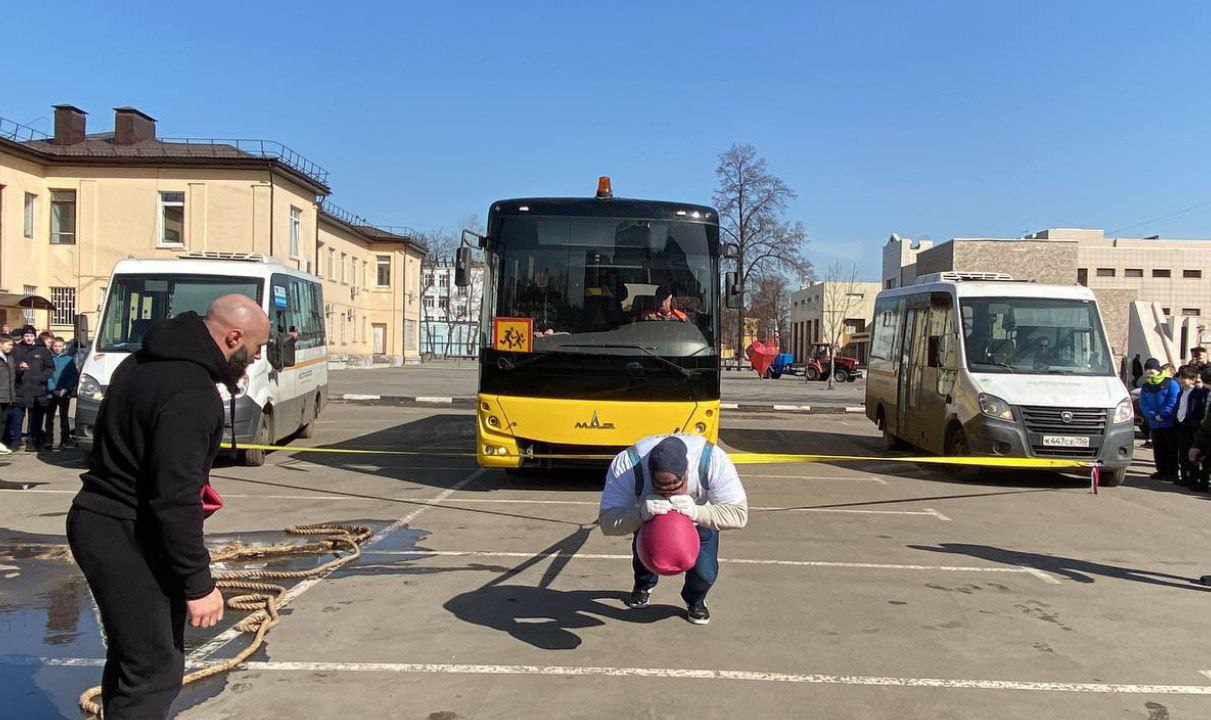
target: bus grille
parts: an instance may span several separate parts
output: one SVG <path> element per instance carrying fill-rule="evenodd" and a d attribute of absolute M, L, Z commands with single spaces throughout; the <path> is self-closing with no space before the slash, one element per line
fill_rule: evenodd
<path fill-rule="evenodd" d="M 1059 458 L 1092 459 L 1098 456 L 1106 430 L 1109 410 L 1096 408 L 1072 408 L 1025 406 L 1021 410 L 1033 454 L 1039 457 Z M 1063 435 L 1086 436 L 1090 437 L 1090 446 L 1086 448 L 1047 447 L 1043 445 L 1043 435 Z M 1071 421 L 1065 422 L 1065 413 L 1071 413 Z"/>

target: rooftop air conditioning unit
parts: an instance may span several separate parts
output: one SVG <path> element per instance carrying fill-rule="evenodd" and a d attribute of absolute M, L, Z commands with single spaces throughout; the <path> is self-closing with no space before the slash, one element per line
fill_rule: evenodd
<path fill-rule="evenodd" d="M 266 258 L 262 253 L 248 252 L 212 251 L 192 251 L 178 256 L 184 259 L 234 260 L 238 261 L 261 262 L 267 262 Z"/>
<path fill-rule="evenodd" d="M 932 273 L 920 276 L 913 283 L 917 285 L 939 282 L 964 282 L 1013 281 L 1013 277 L 1007 273 L 984 272 L 954 271 L 943 271 L 945 272 Z"/>

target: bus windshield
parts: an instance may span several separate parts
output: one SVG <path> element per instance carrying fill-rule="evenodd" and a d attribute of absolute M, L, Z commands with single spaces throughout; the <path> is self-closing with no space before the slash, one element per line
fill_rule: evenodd
<path fill-rule="evenodd" d="M 552 351 L 601 354 L 638 354 L 643 352 L 680 357 L 715 353 L 717 273 L 715 269 L 718 227 L 699 223 L 610 218 L 510 216 L 503 218 L 497 240 L 495 298 L 488 298 L 483 308 L 487 316 L 527 318 L 533 321 L 534 353 Z"/>
<path fill-rule="evenodd" d="M 1084 300 L 990 297 L 961 300 L 966 357 L 970 371 L 996 373 L 1099 375 L 1112 375 L 1111 362 L 1095 302 Z"/>
<path fill-rule="evenodd" d="M 126 351 L 133 352 L 140 348 L 144 334 L 153 323 L 189 311 L 204 315 L 212 301 L 222 295 L 233 293 L 243 294 L 261 303 L 263 279 L 247 277 L 190 275 L 115 275 L 98 332 L 96 350 L 102 352 Z"/>

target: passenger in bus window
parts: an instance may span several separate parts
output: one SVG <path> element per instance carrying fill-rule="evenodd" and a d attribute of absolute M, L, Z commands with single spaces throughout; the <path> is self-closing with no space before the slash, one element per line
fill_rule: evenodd
<path fill-rule="evenodd" d="M 536 337 L 555 334 L 559 323 L 559 309 L 562 298 L 561 294 L 551 287 L 548 271 L 544 268 L 536 270 L 528 287 L 519 294 L 517 306 L 522 315 L 533 319 L 533 330 Z"/>
<path fill-rule="evenodd" d="M 668 285 L 660 285 L 657 289 L 655 295 L 655 307 L 643 312 L 642 319 L 649 321 L 687 321 L 687 316 L 684 312 L 673 307 L 673 295 Z"/>

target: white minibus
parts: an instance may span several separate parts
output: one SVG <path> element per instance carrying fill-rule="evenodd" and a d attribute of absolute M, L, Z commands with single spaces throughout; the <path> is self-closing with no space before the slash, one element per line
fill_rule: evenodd
<path fill-rule="evenodd" d="M 1079 285 L 1047 285 L 1015 281 L 1005 274 L 948 272 L 922 276 L 914 285 L 880 292 L 876 300 L 867 377 L 866 415 L 879 426 L 889 449 L 907 443 L 934 454 L 1069 459 L 1102 463 L 1101 484 L 1111 486 L 1121 484 L 1133 457 L 1134 431 L 1132 400 L 1117 374 L 1093 292 Z"/>
<path fill-rule="evenodd" d="M 202 315 L 216 297 L 231 293 L 243 294 L 257 301 L 271 318 L 271 338 L 260 359 L 251 365 L 236 397 L 234 425 L 237 443 L 272 444 L 291 435 L 310 436 L 312 425 L 327 401 L 327 359 L 322 285 L 318 278 L 257 254 L 201 252 L 170 259 L 130 259 L 117 262 L 107 287 L 94 342 L 82 367 L 77 402 L 75 436 L 86 451 L 91 446 L 96 418 L 112 373 L 124 359 L 140 349 L 143 336 L 153 323 L 190 310 Z M 216 386 L 227 410 L 225 440 L 229 441 L 233 430 L 228 390 L 220 384 Z M 251 449 L 239 452 L 243 464 L 263 465 L 265 451 Z"/>

